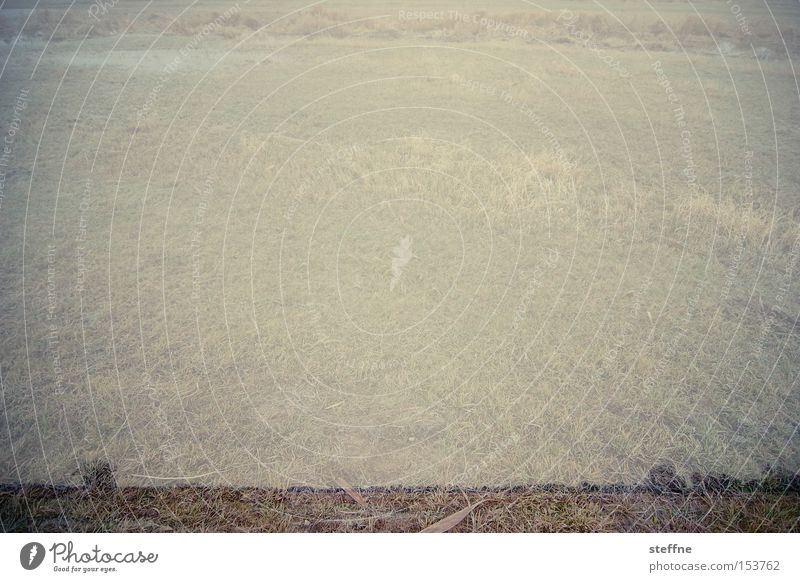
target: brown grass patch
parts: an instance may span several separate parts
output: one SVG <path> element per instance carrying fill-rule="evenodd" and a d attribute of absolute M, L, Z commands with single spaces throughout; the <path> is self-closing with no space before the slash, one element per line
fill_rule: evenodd
<path fill-rule="evenodd" d="M 163 488 L 122 488 L 109 493 L 94 493 L 76 488 L 57 490 L 38 486 L 0 492 L 0 514 L 4 531 L 29 532 L 158 532 L 418 532 L 464 507 L 481 503 L 450 531 L 467 532 L 796 532 L 800 515 L 800 496 L 769 493 L 661 494 L 641 489 L 628 492 L 583 491 L 566 489 L 512 488 L 485 491 L 436 488 L 417 490 L 361 490 L 366 505 L 359 505 L 343 490 L 323 491 L 187 487 Z"/>
<path fill-rule="evenodd" d="M 299 487 L 286 489 L 181 486 L 173 487 L 109 487 L 108 464 L 90 465 L 91 476 L 101 476 L 104 487 L 88 478 L 84 487 L 8 486 L 0 489 L 0 526 L 8 532 L 419 532 L 450 517 L 449 532 L 795 532 L 800 520 L 800 481 L 796 475 L 772 471 L 759 481 L 742 482 L 724 475 L 694 475 L 690 486 L 667 466 L 654 467 L 646 481 L 640 485 L 518 486 L 471 488 L 444 487 L 400 488 L 377 487 L 354 489 L 349 486 L 324 489 Z"/>

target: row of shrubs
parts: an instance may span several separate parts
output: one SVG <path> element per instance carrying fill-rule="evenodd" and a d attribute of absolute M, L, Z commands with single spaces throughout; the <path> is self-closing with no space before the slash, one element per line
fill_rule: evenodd
<path fill-rule="evenodd" d="M 762 17 L 748 19 L 745 27 L 733 16 L 670 15 L 666 21 L 657 15 L 616 15 L 592 13 L 533 12 L 499 15 L 490 15 L 484 12 L 466 13 L 443 11 L 430 18 L 403 18 L 399 14 L 383 18 L 356 17 L 318 7 L 289 16 L 239 10 L 238 4 L 236 10 L 223 12 L 197 11 L 180 16 L 167 12 L 155 12 L 143 16 L 131 23 L 135 13 L 123 11 L 119 5 L 93 17 L 82 9 L 73 9 L 65 13 L 52 9 L 37 10 L 27 19 L 23 13 L 12 16 L 0 16 L 0 38 L 11 39 L 21 31 L 23 36 L 36 36 L 56 40 L 80 38 L 87 34 L 101 36 L 113 35 L 123 31 L 160 34 L 165 32 L 185 36 L 199 34 L 210 22 L 220 22 L 214 33 L 230 38 L 239 37 L 265 27 L 274 35 L 374 36 L 398 38 L 404 35 L 418 35 L 455 41 L 465 41 L 491 38 L 544 39 L 563 42 L 575 41 L 576 31 L 583 37 L 590 35 L 596 43 L 612 38 L 621 39 L 632 46 L 642 42 L 660 41 L 667 43 L 683 42 L 701 39 L 732 42 L 747 46 L 751 43 L 761 45 L 787 44 L 792 51 L 800 42 L 800 33 L 793 25 L 782 26 L 779 36 L 773 23 Z"/>

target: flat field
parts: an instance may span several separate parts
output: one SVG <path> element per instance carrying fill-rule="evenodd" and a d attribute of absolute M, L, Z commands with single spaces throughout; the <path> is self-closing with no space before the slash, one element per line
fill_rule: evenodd
<path fill-rule="evenodd" d="M 747 480 L 779 469 L 795 475 L 800 467 L 800 329 L 800 96 L 795 68 L 800 49 L 800 5 L 789 1 L 433 2 L 179 2 L 161 2 L 3 2 L 0 6 L 0 407 L 0 482 L 79 483 L 84 464 L 108 459 L 121 485 L 356 486 L 639 482 L 653 466 L 672 465 L 680 475 L 721 473 Z"/>

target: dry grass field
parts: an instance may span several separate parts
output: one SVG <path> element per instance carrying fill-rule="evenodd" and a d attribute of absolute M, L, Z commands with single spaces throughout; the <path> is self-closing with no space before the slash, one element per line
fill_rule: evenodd
<path fill-rule="evenodd" d="M 792 476 L 800 469 L 800 92 L 794 67 L 800 54 L 800 6 L 792 1 L 334 1 L 0 3 L 0 482 L 63 485 L 81 482 L 81 466 L 98 458 L 112 463 L 120 486 L 337 487 L 640 483 L 650 469 L 668 463 L 681 475 L 724 473 L 738 479 L 757 479 L 776 470 Z M 782 514 L 780 529 L 797 527 L 796 499 Z M 624 529 L 614 518 L 598 529 Z"/>
<path fill-rule="evenodd" d="M 539 533 L 654 532 L 796 532 L 798 499 L 796 494 L 757 492 L 711 495 L 695 492 L 668 495 L 638 488 L 611 491 L 562 488 L 513 487 L 484 490 L 432 487 L 416 489 L 360 490 L 352 497 L 342 490 L 299 490 L 190 486 L 167 487 L 128 487 L 112 491 L 58 490 L 30 487 L 14 492 L 0 490 L 0 520 L 7 532 L 313 532 L 369 533 L 386 532 L 419 532 L 451 519 L 463 517 L 446 530 L 454 532 Z"/>

